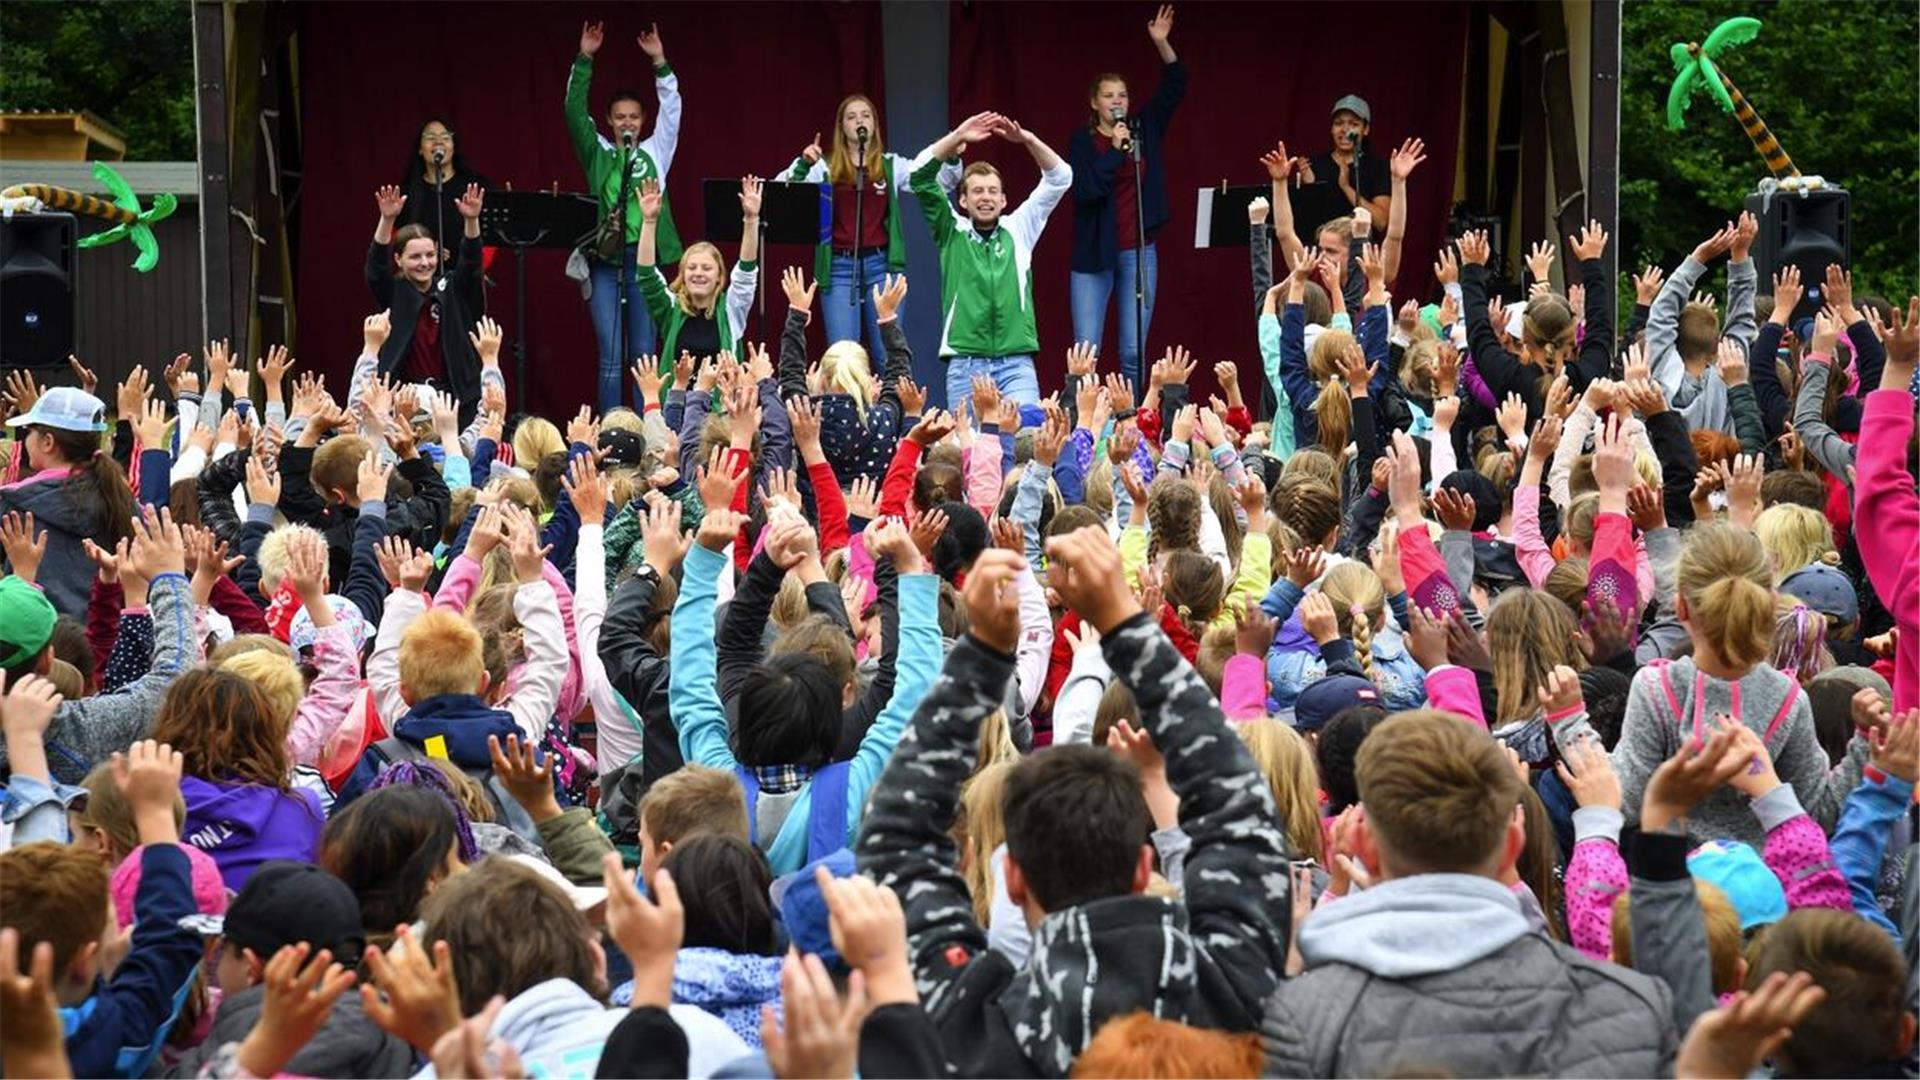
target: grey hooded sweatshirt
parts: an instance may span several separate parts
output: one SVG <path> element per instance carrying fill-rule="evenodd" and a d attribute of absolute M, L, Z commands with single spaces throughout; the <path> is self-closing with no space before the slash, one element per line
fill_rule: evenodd
<path fill-rule="evenodd" d="M 1460 874 L 1430 874 L 1392 880 L 1321 908 L 1302 924 L 1297 939 L 1306 971 L 1283 984 L 1269 1002 L 1261 1030 L 1268 1076 L 1382 1076 L 1417 1068 L 1457 1075 L 1653 1076 L 1669 1074 L 1678 1047 L 1668 989 L 1648 976 L 1594 960 L 1531 929 L 1513 893 L 1492 879 Z"/>

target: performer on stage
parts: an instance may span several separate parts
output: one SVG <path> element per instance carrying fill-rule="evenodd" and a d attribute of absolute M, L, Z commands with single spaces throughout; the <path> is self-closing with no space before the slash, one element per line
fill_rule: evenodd
<path fill-rule="evenodd" d="M 440 244 L 427 227 L 417 224 L 394 229 L 409 199 L 397 186 L 384 186 L 375 193 L 380 215 L 368 253 L 365 274 L 375 305 L 390 311 L 390 333 L 379 354 L 378 373 L 451 391 L 459 401 L 462 424 L 471 418 L 481 398 L 481 363 L 468 334 L 484 311 L 479 218 L 485 196 L 477 183 L 467 186 L 455 208 L 463 229 L 460 245 L 447 277 L 436 284 Z"/>
<path fill-rule="evenodd" d="M 921 153 L 911 181 L 940 250 L 943 330 L 939 353 L 946 365 L 947 408 L 957 412 L 971 396 L 971 381 L 977 374 L 992 378 L 1002 394 L 1021 404 L 1038 403 L 1039 389 L 1033 357 L 1038 348 L 1031 277 L 1031 255 L 1050 214 L 1073 183 L 1073 171 L 1047 144 L 1012 120 L 989 111 L 972 116 Z M 1008 201 L 1001 176 L 991 164 L 976 161 L 965 168 L 960 183 L 959 213 L 945 199 L 936 177 L 944 162 L 955 160 L 962 149 L 996 135 L 1027 148 L 1042 172 L 1040 183 L 1019 208 L 1003 216 Z"/>
<path fill-rule="evenodd" d="M 1334 103 L 1331 127 L 1332 147 L 1328 152 L 1311 158 L 1303 175 L 1304 183 L 1335 184 L 1349 207 L 1368 209 L 1371 218 L 1369 236 L 1352 238 L 1356 241 L 1365 241 L 1385 230 L 1391 207 L 1391 181 L 1387 160 L 1366 152 L 1371 119 L 1369 103 L 1357 95 L 1347 94 Z"/>
<path fill-rule="evenodd" d="M 675 73 L 667 63 L 657 25 L 640 35 L 637 41 L 652 63 L 660 111 L 653 135 L 641 140 L 645 109 L 635 92 L 619 89 L 610 101 L 606 118 L 614 139 L 601 135 L 587 107 L 594 57 L 603 42 L 603 23 L 584 24 L 565 92 L 565 116 L 570 137 L 604 219 L 619 211 L 624 234 L 619 246 L 622 262 L 593 258 L 589 303 L 599 351 L 598 410 L 604 412 L 619 405 L 625 365 L 632 358 L 655 351 L 655 328 L 640 287 L 635 253 L 640 230 L 639 192 L 644 181 L 655 180 L 661 193 L 656 255 L 669 266 L 681 258 L 682 247 L 664 190 L 680 132 L 682 102 Z M 614 339 L 616 324 L 624 320 L 624 347 Z M 620 281 L 626 282 L 624 314 L 620 302 Z M 624 189 L 627 205 L 619 208 Z"/>
<path fill-rule="evenodd" d="M 410 158 L 400 189 L 407 198 L 398 226 L 423 225 L 442 241 L 460 224 L 458 203 L 469 185 L 478 185 L 483 192 L 491 189 L 491 181 L 466 164 L 458 149 L 452 127 L 441 117 L 431 117 L 424 123 L 419 133 L 416 151 Z M 446 252 L 447 267 L 454 266 L 455 252 Z"/>
<path fill-rule="evenodd" d="M 642 219 L 637 248 L 639 280 L 651 320 L 661 329 L 660 367 L 663 372 L 672 372 L 675 359 L 685 352 L 701 360 L 739 347 L 758 283 L 759 222 L 762 198 L 762 180 L 751 176 L 743 178 L 740 199 L 744 222 L 739 258 L 729 279 L 721 252 L 713 243 L 702 241 L 684 248 L 677 277 L 670 285 L 655 264 L 656 236 L 665 203 L 658 183 L 644 180 L 639 198 Z"/>
<path fill-rule="evenodd" d="M 862 340 L 862 322 L 871 356 L 887 355 L 868 290 L 875 284 L 884 286 L 888 273 L 903 273 L 906 266 L 905 237 L 900 225 L 898 197 L 909 189 L 914 162 L 886 151 L 874 107 L 866 96 L 854 93 L 839 103 L 830 151 L 823 153 L 819 134 L 781 174 L 789 182 L 832 183 L 834 203 L 832 239 L 817 249 L 814 279 L 826 288 L 822 312 L 827 341 Z M 945 163 L 937 175 L 943 199 L 948 198 L 960 175 L 958 163 Z M 856 208 L 855 186 L 864 165 L 865 191 Z M 864 131 L 865 157 L 859 155 Z"/>
<path fill-rule="evenodd" d="M 1118 312 L 1120 371 L 1140 387 L 1141 359 L 1154 306 L 1157 286 L 1157 251 L 1152 237 L 1170 216 L 1161 146 L 1174 111 L 1185 94 L 1187 75 L 1169 42 L 1174 12 L 1172 5 L 1164 5 L 1146 27 L 1163 65 L 1158 88 L 1142 113 L 1132 114 L 1127 83 L 1120 74 L 1097 75 L 1089 90 L 1090 121 L 1071 135 L 1067 159 L 1074 172 L 1075 229 L 1070 292 L 1074 340 L 1101 346 L 1110 295 Z M 1136 319 L 1136 280 L 1144 277 L 1144 307 Z"/>

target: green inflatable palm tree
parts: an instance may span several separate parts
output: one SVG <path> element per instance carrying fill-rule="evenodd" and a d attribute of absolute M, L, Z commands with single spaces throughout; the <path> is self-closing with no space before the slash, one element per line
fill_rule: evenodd
<path fill-rule="evenodd" d="M 1704 88 L 1718 100 L 1724 110 L 1734 114 L 1776 178 L 1797 177 L 1801 174 L 1759 115 L 1714 60 L 1729 48 L 1754 40 L 1762 24 L 1759 20 L 1749 17 L 1736 17 L 1724 21 L 1709 34 L 1704 44 L 1692 42 L 1672 44 L 1670 52 L 1677 74 L 1670 90 L 1667 105 L 1668 128 L 1678 130 L 1683 126 L 1685 113 L 1696 91 Z"/>

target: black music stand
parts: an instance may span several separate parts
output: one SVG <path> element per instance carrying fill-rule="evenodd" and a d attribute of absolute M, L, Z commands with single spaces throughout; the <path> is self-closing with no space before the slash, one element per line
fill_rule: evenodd
<path fill-rule="evenodd" d="M 1254 199 L 1268 196 L 1269 188 L 1266 184 L 1237 186 L 1222 185 L 1199 189 L 1194 243 L 1196 248 L 1248 247 L 1250 241 L 1247 207 Z"/>
<path fill-rule="evenodd" d="M 766 292 L 767 246 L 774 243 L 816 247 L 831 237 L 833 204 L 830 185 L 823 183 L 789 183 L 768 181 L 763 184 L 762 207 L 759 225 L 761 271 L 756 300 L 762 338 L 767 339 Z M 702 186 L 708 240 L 738 242 L 743 238 L 744 220 L 740 205 L 741 183 L 739 179 L 704 179 Z"/>
<path fill-rule="evenodd" d="M 1330 181 L 1289 186 L 1289 197 L 1296 236 L 1303 247 L 1313 248 L 1318 245 L 1318 231 L 1322 225 L 1339 218 L 1351 217 L 1355 209 L 1335 182 Z M 1354 249 L 1357 255 L 1358 247 L 1357 242 Z M 1357 238 L 1364 242 L 1369 238 Z"/>
<path fill-rule="evenodd" d="M 527 410 L 526 332 L 526 250 L 531 247 L 572 250 L 594 233 L 598 223 L 598 201 L 591 196 L 579 193 L 493 191 L 487 192 L 480 219 L 483 241 L 511 248 L 516 256 L 516 312 L 514 330 L 514 349 L 519 410 Z"/>

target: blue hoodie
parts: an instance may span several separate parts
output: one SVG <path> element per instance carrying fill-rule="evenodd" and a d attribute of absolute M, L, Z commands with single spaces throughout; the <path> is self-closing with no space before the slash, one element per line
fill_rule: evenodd
<path fill-rule="evenodd" d="M 316 793 L 298 787 L 289 792 L 254 783 L 221 783 L 187 775 L 180 784 L 187 811 L 181 840 L 212 855 L 228 888 L 238 893 L 260 863 L 273 859 L 315 862 L 326 818 Z"/>
<path fill-rule="evenodd" d="M 68 1057 L 75 1077 L 144 1076 L 169 1032 L 202 957 L 202 943 L 197 933 L 182 926 L 182 921 L 197 913 L 186 854 L 174 844 L 149 844 L 140 849 L 141 874 L 135 897 L 136 920 L 129 953 L 114 970 L 111 981 L 97 980 L 93 993 L 80 1005 L 60 1009 Z"/>
<path fill-rule="evenodd" d="M 427 748 L 431 740 L 437 737 L 443 740 L 446 759 L 465 768 L 491 769 L 488 735 L 496 736 L 504 742 L 508 735 L 523 736 L 522 730 L 510 712 L 492 707 L 480 696 L 471 694 L 441 694 L 426 698 L 414 704 L 394 728 L 395 735 L 414 745 Z"/>

